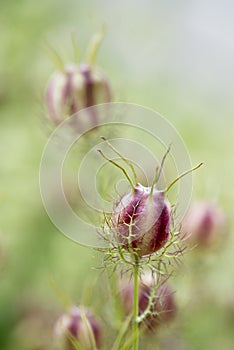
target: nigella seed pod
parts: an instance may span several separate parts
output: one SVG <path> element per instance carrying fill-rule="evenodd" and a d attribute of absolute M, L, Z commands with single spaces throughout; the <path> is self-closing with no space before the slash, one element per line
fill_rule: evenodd
<path fill-rule="evenodd" d="M 157 281 L 153 278 L 151 273 L 142 276 L 139 282 L 139 294 L 138 299 L 139 313 L 139 317 L 144 314 L 148 307 L 150 300 L 151 292 L 153 295 L 148 314 L 142 320 L 146 324 L 148 329 L 153 330 L 160 324 L 164 324 L 174 319 L 176 312 L 176 306 L 173 292 L 169 284 L 166 282 L 157 285 Z M 131 314 L 133 307 L 133 284 L 132 280 L 121 280 L 120 283 L 120 298 L 122 302 L 125 314 Z"/>
<path fill-rule="evenodd" d="M 82 64 L 78 65 L 72 64 L 74 65 L 66 65 L 63 71 L 56 71 L 50 79 L 46 89 L 45 100 L 46 108 L 50 118 L 55 125 L 60 124 L 66 117 L 70 116 L 84 108 L 90 107 L 97 104 L 111 102 L 111 89 L 108 80 L 103 73 L 87 64 Z M 91 116 L 91 122 L 96 122 L 94 112 Z"/>
<path fill-rule="evenodd" d="M 189 242 L 193 244 L 197 245 L 201 247 L 207 247 L 217 243 L 223 240 L 223 236 L 227 228 L 225 217 L 223 213 L 217 206 L 212 203 L 206 202 L 198 202 L 192 205 L 183 221 L 182 226 L 182 231 Z"/>
<path fill-rule="evenodd" d="M 120 200 L 116 206 L 112 219 L 113 232 L 118 243 L 128 250 L 134 250 L 139 257 L 145 256 L 154 253 L 164 246 L 168 239 L 170 227 L 170 204 L 166 201 L 164 192 L 150 187 L 145 187 L 138 183 L 134 188 L 134 190 L 126 193 Z"/>
<path fill-rule="evenodd" d="M 68 313 L 61 316 L 57 321 L 55 325 L 55 334 L 60 342 L 64 342 L 67 350 L 75 350 L 76 348 L 74 344 L 77 342 L 84 350 L 88 350 L 99 349 L 101 345 L 102 333 L 101 324 L 93 315 L 89 310 L 83 308 L 79 308 L 74 306 L 70 309 Z"/>

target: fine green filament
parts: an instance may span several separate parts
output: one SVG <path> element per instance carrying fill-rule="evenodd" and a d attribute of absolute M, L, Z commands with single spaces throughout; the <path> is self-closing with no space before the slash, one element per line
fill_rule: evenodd
<path fill-rule="evenodd" d="M 151 198 L 152 196 L 154 187 L 158 182 L 160 178 L 162 171 L 166 158 L 170 151 L 171 147 L 171 145 L 169 145 L 169 146 L 166 151 L 166 152 L 163 157 L 159 168 L 157 165 L 154 178 L 152 184 L 150 194 Z"/>
<path fill-rule="evenodd" d="M 107 139 L 103 136 L 101 136 L 101 139 L 106 142 L 109 147 L 110 148 L 127 164 L 130 168 L 132 172 L 134 179 L 135 185 L 137 182 L 137 177 L 136 172 L 134 167 L 129 160 L 122 155 Z"/>
<path fill-rule="evenodd" d="M 112 160 L 106 157 L 103 152 L 99 149 L 100 150 L 96 150 L 101 154 L 102 157 L 115 166 L 121 170 L 124 174 L 131 186 L 134 191 L 134 189 L 135 187 L 131 179 L 125 169 L 119 165 L 119 164 Z"/>
<path fill-rule="evenodd" d="M 157 181 L 159 169 L 159 168 L 157 165 L 155 172 L 154 178 L 151 186 L 150 196 L 151 198 L 153 194 L 153 190 L 155 185 Z"/>
<path fill-rule="evenodd" d="M 43 46 L 43 50 L 47 56 L 52 61 L 55 66 L 59 71 L 64 72 L 64 64 L 62 59 L 56 50 L 46 41 L 45 40 L 45 45 Z"/>
<path fill-rule="evenodd" d="M 97 52 L 104 37 L 105 33 L 106 30 L 104 25 L 103 25 L 100 31 L 93 36 L 89 44 L 87 52 L 87 60 L 90 65 L 93 65 L 95 61 L 97 54 Z"/>
<path fill-rule="evenodd" d="M 168 192 L 174 184 L 180 180 L 182 178 L 188 174 L 196 170 L 201 167 L 204 163 L 205 162 L 202 162 L 200 163 L 196 166 L 191 169 L 186 171 L 180 175 L 168 185 L 164 191 L 164 192 Z"/>

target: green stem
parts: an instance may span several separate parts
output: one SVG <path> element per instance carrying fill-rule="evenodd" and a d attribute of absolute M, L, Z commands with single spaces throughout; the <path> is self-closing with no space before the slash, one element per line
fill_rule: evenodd
<path fill-rule="evenodd" d="M 139 283 L 138 279 L 139 269 L 139 261 L 138 257 L 135 258 L 134 273 L 134 297 L 133 316 L 133 350 L 138 350 L 139 346 L 139 327 L 138 323 L 139 303 L 138 298 L 139 300 Z"/>

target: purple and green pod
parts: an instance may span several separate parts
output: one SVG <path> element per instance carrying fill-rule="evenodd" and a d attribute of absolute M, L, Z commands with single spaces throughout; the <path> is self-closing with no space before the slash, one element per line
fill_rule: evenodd
<path fill-rule="evenodd" d="M 133 250 L 140 257 L 154 253 L 163 247 L 169 238 L 170 226 L 170 214 L 171 212 L 170 205 L 166 199 L 164 192 L 150 187 L 145 187 L 138 183 L 134 188 L 135 189 L 126 193 L 117 204 L 111 219 L 112 230 L 116 240 L 127 250 Z"/>
<path fill-rule="evenodd" d="M 173 292 L 169 284 L 165 282 L 156 286 L 157 281 L 153 278 L 151 272 L 142 276 L 139 280 L 139 294 L 138 298 L 139 314 L 140 317 L 148 307 L 151 294 L 153 292 L 153 297 L 150 305 L 149 312 L 143 321 L 147 328 L 152 330 L 156 329 L 158 325 L 167 323 L 173 319 L 174 319 L 176 312 L 176 305 Z M 134 289 L 132 280 L 126 280 L 120 280 L 120 296 L 125 314 L 131 314 L 133 307 L 133 297 Z"/>
<path fill-rule="evenodd" d="M 55 125 L 59 125 L 64 119 L 76 113 L 85 108 L 99 104 L 111 102 L 112 96 L 110 85 L 106 76 L 100 71 L 89 64 L 79 64 L 65 65 L 63 71 L 56 71 L 49 80 L 45 94 L 45 101 L 46 109 L 51 120 Z M 91 117 L 94 119 L 96 118 L 94 112 Z M 97 122 L 93 119 L 93 123 Z"/>
<path fill-rule="evenodd" d="M 64 343 L 66 349 L 71 350 L 75 350 L 76 348 L 74 344 L 77 342 L 84 350 L 93 350 L 93 342 L 95 343 L 96 349 L 100 348 L 102 341 L 102 328 L 100 323 L 98 319 L 92 314 L 90 310 L 74 306 L 65 314 L 60 317 L 57 321 L 55 327 L 55 334 L 60 342 Z"/>
<path fill-rule="evenodd" d="M 221 209 L 213 203 L 209 202 L 197 202 L 192 205 L 184 219 L 182 225 L 182 231 L 186 238 L 189 243 L 194 244 L 201 247 L 206 247 L 214 245 L 223 240 L 223 236 L 227 229 L 227 224 L 225 216 Z"/>

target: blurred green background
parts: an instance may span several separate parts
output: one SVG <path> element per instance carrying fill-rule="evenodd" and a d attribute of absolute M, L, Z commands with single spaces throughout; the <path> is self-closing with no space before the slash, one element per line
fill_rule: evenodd
<path fill-rule="evenodd" d="M 234 4 L 230 1 L 152 1 L 80 1 L 70 0 L 64 1 L 0 0 L 0 123 L 1 156 L 0 265 L 0 349 L 6 350 L 19 349 L 47 349 L 47 340 L 52 337 L 52 325 L 58 314 L 64 311 L 62 292 L 75 303 L 80 303 L 83 285 L 100 273 L 91 268 L 100 265 L 100 257 L 90 249 L 81 247 L 62 236 L 49 220 L 41 202 L 38 177 L 40 158 L 49 133 L 41 121 L 44 88 L 54 67 L 41 48 L 46 40 L 60 52 L 65 61 L 70 61 L 72 56 L 70 41 L 70 32 L 75 31 L 83 51 L 92 35 L 105 23 L 107 28 L 107 33 L 96 62 L 107 74 L 112 84 L 116 101 L 128 101 L 150 107 L 158 111 L 173 123 L 185 141 L 194 164 L 204 160 L 207 165 L 194 175 L 194 199 L 215 199 L 225 211 L 230 223 L 230 231 L 223 245 L 216 251 L 185 257 L 184 265 L 174 280 L 178 305 L 178 316 L 173 326 L 161 336 L 161 349 L 232 349 L 234 342 L 234 280 L 233 267 L 234 261 L 233 212 L 234 192 L 232 185 L 234 175 L 233 153 L 234 145 L 234 46 L 233 42 L 234 28 L 233 18 Z M 95 287 L 89 299 L 89 304 L 99 305 Z M 155 349 L 155 344 L 150 342 L 149 349 Z"/>

